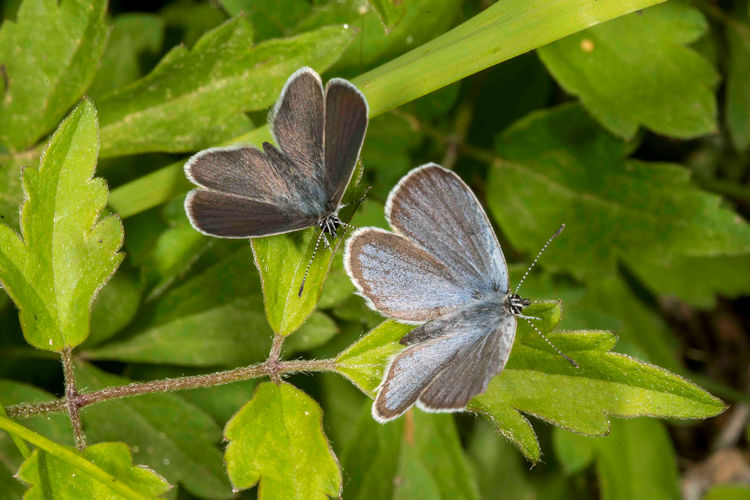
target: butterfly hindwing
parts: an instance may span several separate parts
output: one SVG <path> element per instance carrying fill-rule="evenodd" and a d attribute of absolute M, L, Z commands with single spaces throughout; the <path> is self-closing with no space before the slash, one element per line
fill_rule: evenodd
<path fill-rule="evenodd" d="M 412 331 L 406 338 L 411 337 L 408 347 L 396 356 L 387 369 L 373 407 L 373 413 L 376 419 L 384 421 L 398 416 L 415 403 L 427 411 L 455 411 L 464 409 L 472 397 L 485 390 L 491 378 L 501 371 L 507 360 L 515 334 L 516 318 L 495 308 L 491 302 L 476 301 L 445 317 L 428 322 Z"/>

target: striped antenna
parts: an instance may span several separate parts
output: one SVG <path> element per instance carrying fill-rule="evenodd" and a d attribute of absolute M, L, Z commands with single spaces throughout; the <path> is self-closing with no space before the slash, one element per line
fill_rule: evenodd
<path fill-rule="evenodd" d="M 562 224 L 558 230 L 551 236 L 543 246 L 519 282 L 513 294 L 517 294 L 525 280 L 540 258 L 543 253 L 554 239 L 561 234 L 565 227 L 565 224 Z"/>

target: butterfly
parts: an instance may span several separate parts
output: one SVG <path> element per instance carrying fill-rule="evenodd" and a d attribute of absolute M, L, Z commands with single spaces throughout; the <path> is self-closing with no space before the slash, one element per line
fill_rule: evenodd
<path fill-rule="evenodd" d="M 368 107 L 365 97 L 354 85 L 344 79 L 333 78 L 323 87 L 320 76 L 310 68 L 303 66 L 288 79 L 277 102 L 269 114 L 269 123 L 278 148 L 265 141 L 261 150 L 250 146 L 241 146 L 207 149 L 191 157 L 184 167 L 186 177 L 199 187 L 188 194 L 185 201 L 185 209 L 192 226 L 206 235 L 227 238 L 251 238 L 281 234 L 316 226 L 322 230 L 315 246 L 326 233 L 334 239 L 340 226 L 345 225 L 338 216 L 342 198 L 355 170 L 367 127 Z"/>
<path fill-rule="evenodd" d="M 515 336 L 517 319 L 531 302 L 509 290 L 508 270 L 502 250 L 485 212 L 469 187 L 454 173 L 435 164 L 428 164 L 410 171 L 390 192 L 386 205 L 386 217 L 394 232 L 373 228 L 361 228 L 347 241 L 344 258 L 346 271 L 370 307 L 383 314 L 401 321 L 421 324 L 399 341 L 408 347 L 393 358 L 387 368 L 372 408 L 373 417 L 381 423 L 396 418 L 415 404 L 424 410 L 438 412 L 463 410 L 474 396 L 485 391 L 491 378 L 502 371 L 508 359 Z"/>

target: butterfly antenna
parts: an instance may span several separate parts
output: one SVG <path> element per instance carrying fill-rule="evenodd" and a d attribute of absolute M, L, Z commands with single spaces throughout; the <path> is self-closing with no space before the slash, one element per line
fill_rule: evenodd
<path fill-rule="evenodd" d="M 546 342 L 561 356 L 569 362 L 576 368 L 580 368 L 579 364 L 574 360 L 565 354 L 552 343 L 541 331 L 528 317 L 523 317 L 526 321 Z"/>
<path fill-rule="evenodd" d="M 305 271 L 298 294 L 298 297 L 301 297 L 303 292 L 307 276 L 312 263 L 316 255 L 321 239 L 325 232 L 321 229 L 315 244 L 313 252 L 311 257 L 306 267 Z"/>
<path fill-rule="evenodd" d="M 519 282 L 513 294 L 517 294 L 525 280 L 540 258 L 543 253 L 554 239 L 561 234 L 565 227 L 565 224 L 562 224 L 558 230 L 551 236 L 543 246 Z"/>

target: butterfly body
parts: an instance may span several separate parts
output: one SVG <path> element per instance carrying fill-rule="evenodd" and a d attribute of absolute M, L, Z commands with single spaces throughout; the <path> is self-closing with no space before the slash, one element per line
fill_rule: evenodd
<path fill-rule="evenodd" d="M 372 228 L 360 228 L 347 243 L 344 266 L 359 292 L 373 309 L 398 320 L 420 325 L 400 340 L 407 347 L 392 359 L 387 368 L 372 409 L 375 420 L 383 422 L 396 418 L 414 404 L 426 410 L 438 412 L 463 410 L 473 396 L 486 390 L 491 378 L 501 372 L 506 363 L 515 337 L 517 317 L 530 302 L 509 291 L 507 266 L 498 241 L 484 211 L 469 187 L 454 173 L 433 163 L 411 170 L 391 192 L 386 204 L 386 216 L 393 232 Z"/>

